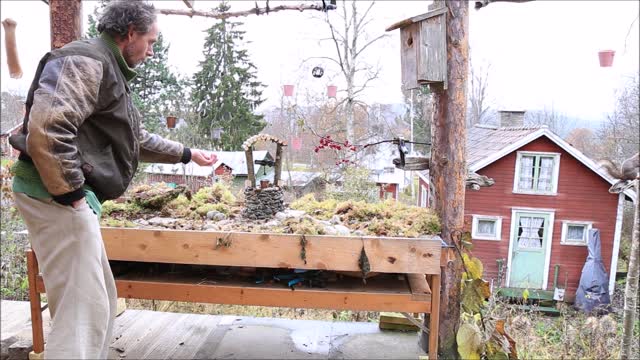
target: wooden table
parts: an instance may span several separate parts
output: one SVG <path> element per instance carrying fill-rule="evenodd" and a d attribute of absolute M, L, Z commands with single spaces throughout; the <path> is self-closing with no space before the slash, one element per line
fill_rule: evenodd
<path fill-rule="evenodd" d="M 246 305 L 365 311 L 385 311 L 433 314 L 425 325 L 429 328 L 429 359 L 436 359 L 437 354 L 441 253 L 441 239 L 436 236 L 427 238 L 308 236 L 284 234 L 134 229 L 103 227 L 102 235 L 109 260 L 157 263 L 321 270 L 345 272 L 361 272 L 360 260 L 363 248 L 370 267 L 370 272 L 404 274 L 404 280 L 384 280 L 368 279 L 365 285 L 361 279 L 350 279 L 336 282 L 325 288 L 298 288 L 294 291 L 282 286 L 226 281 L 202 282 L 200 278 L 181 276 L 116 276 L 116 285 L 119 298 L 127 298 Z M 35 354 L 43 352 L 44 344 L 40 294 L 46 292 L 34 251 L 26 250 L 34 347 Z"/>

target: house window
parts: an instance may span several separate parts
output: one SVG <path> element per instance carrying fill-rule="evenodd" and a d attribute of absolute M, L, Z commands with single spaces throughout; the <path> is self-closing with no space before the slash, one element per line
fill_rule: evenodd
<path fill-rule="evenodd" d="M 587 242 L 589 230 L 592 228 L 592 222 L 576 221 L 563 221 L 562 235 L 561 240 L 561 244 L 570 245 L 587 246 Z"/>
<path fill-rule="evenodd" d="M 518 193 L 535 194 L 553 195 L 557 193 L 560 153 L 518 152 L 517 157 L 516 168 L 514 180 L 514 192 Z"/>
<path fill-rule="evenodd" d="M 501 240 L 501 233 L 502 221 L 501 217 L 477 215 L 473 215 L 472 230 L 472 239 L 489 240 Z"/>

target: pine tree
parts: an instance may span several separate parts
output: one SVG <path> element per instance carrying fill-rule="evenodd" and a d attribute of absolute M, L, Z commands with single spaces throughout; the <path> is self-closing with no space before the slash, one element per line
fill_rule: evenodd
<path fill-rule="evenodd" d="M 110 0 L 99 0 L 99 2 L 94 9 L 94 12 L 88 16 L 88 22 L 89 26 L 85 35 L 85 39 L 95 38 L 99 36 L 97 29 L 98 20 L 100 11 L 101 11 L 106 7 Z"/>
<path fill-rule="evenodd" d="M 254 110 L 264 101 L 261 97 L 263 84 L 256 79 L 255 66 L 250 62 L 247 51 L 240 48 L 245 33 L 237 28 L 243 23 L 223 19 L 208 29 L 203 53 L 205 60 L 200 63 L 200 69 L 194 76 L 193 101 L 199 116 L 198 133 L 203 143 L 209 143 L 213 149 L 216 145 L 210 135 L 213 129 L 221 127 L 223 131 L 218 147 L 226 151 L 239 150 L 241 145 L 247 138 L 260 132 L 266 125 L 263 116 L 254 114 Z M 218 7 L 218 11 L 227 11 L 230 7 L 225 2 Z"/>

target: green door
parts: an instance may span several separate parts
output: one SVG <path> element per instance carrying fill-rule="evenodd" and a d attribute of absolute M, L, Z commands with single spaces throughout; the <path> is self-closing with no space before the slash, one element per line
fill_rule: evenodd
<path fill-rule="evenodd" d="M 515 221 L 515 230 L 512 242 L 511 265 L 509 287 L 538 289 L 542 289 L 543 282 L 545 274 L 545 260 L 548 241 L 550 241 L 549 225 L 550 219 L 549 214 L 528 212 L 516 212 Z"/>

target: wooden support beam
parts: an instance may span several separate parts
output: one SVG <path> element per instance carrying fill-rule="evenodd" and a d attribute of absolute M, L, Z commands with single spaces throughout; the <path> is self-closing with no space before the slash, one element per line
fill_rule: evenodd
<path fill-rule="evenodd" d="M 413 300 L 426 300 L 431 298 L 431 290 L 424 274 L 407 274 L 407 278 L 411 291 Z"/>
<path fill-rule="evenodd" d="M 27 263 L 27 273 L 29 284 L 29 292 L 31 315 L 32 329 L 33 349 L 34 353 L 39 354 L 44 352 L 44 337 L 42 317 L 40 297 L 40 293 L 38 290 L 38 279 L 42 284 L 41 277 L 38 276 L 39 270 L 35 253 L 30 249 L 25 252 Z M 45 289 L 43 285 L 41 289 Z"/>
<path fill-rule="evenodd" d="M 439 239 L 319 236 L 305 236 L 306 263 L 301 257 L 300 235 L 278 234 L 195 231 L 130 229 L 124 228 L 102 228 L 102 236 L 109 259 L 115 260 L 187 264 L 281 268 L 314 269 L 328 269 L 336 271 L 361 271 L 358 263 L 363 245 L 369 262 L 371 272 L 417 274 L 440 273 L 441 243 Z M 230 246 L 218 246 L 221 242 Z"/>
<path fill-rule="evenodd" d="M 80 39 L 82 36 L 82 0 L 49 0 L 51 36 L 51 48 L 56 49 L 61 47 L 70 42 Z"/>
<path fill-rule="evenodd" d="M 358 279 L 348 279 L 329 288 L 297 288 L 293 291 L 281 285 L 250 285 L 246 283 L 227 281 L 223 282 L 203 281 L 201 277 L 193 278 L 170 278 L 165 276 L 141 277 L 130 276 L 115 279 L 119 298 L 127 298 L 206 303 L 281 307 L 370 311 L 385 311 L 430 313 L 432 308 L 431 299 L 423 300 L 414 300 L 410 291 L 403 281 L 385 279 L 384 281 L 372 280 L 365 285 Z M 41 277 L 38 278 L 38 291 L 44 294 L 45 290 Z"/>

